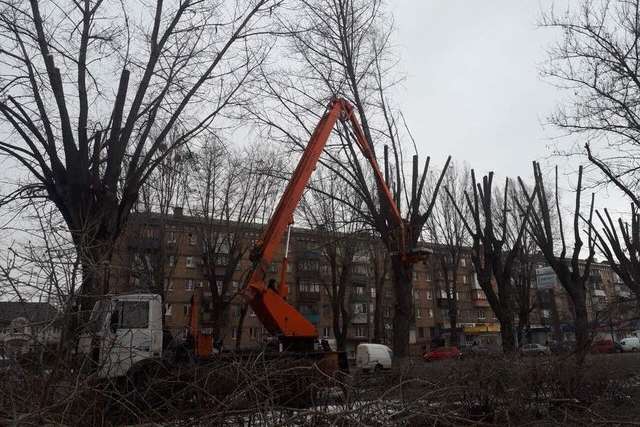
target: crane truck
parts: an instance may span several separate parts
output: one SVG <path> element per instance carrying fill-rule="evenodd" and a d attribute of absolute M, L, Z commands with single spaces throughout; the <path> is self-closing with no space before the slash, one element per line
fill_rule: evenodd
<path fill-rule="evenodd" d="M 353 106 L 345 99 L 335 98 L 330 103 L 315 129 L 280 200 L 261 238 L 250 253 L 251 267 L 242 289 L 242 294 L 253 311 L 268 332 L 279 340 L 281 350 L 299 353 L 317 354 L 318 333 L 315 326 L 287 301 L 288 289 L 286 278 L 290 226 L 293 222 L 294 212 L 329 137 L 337 121 L 349 126 L 359 149 L 372 167 L 380 195 L 385 199 L 396 226 L 397 255 L 404 262 L 413 263 L 424 258 L 426 253 L 406 250 L 406 224 L 401 215 L 381 172 L 374 154 L 356 117 Z M 163 332 L 163 316 L 161 295 L 140 293 L 113 296 L 97 302 L 90 321 L 94 326 L 94 338 L 91 350 L 98 367 L 98 376 L 111 378 L 125 375 L 136 366 L 147 361 L 165 357 L 166 336 Z M 190 303 L 188 334 L 193 354 L 199 357 L 211 357 L 213 337 L 200 325 L 201 296 L 195 293 Z M 267 273 L 275 253 L 287 233 L 285 254 L 280 269 L 279 283 L 266 283 Z M 324 347 L 324 359 L 338 360 L 340 355 Z"/>

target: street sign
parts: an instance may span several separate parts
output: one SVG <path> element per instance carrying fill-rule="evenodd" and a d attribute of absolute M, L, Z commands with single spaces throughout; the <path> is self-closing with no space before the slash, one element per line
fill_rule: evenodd
<path fill-rule="evenodd" d="M 553 289 L 557 281 L 557 277 L 555 273 L 551 267 L 544 267 L 536 269 L 536 276 L 537 288 L 542 290 L 547 289 Z"/>

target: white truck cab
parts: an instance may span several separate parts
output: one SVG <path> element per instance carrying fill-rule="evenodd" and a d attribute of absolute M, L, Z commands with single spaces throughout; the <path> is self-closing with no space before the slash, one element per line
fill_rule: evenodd
<path fill-rule="evenodd" d="M 98 365 L 98 377 L 112 378 L 126 375 L 130 368 L 144 360 L 162 357 L 163 342 L 162 305 L 160 294 L 132 294 L 114 296 L 98 301 L 95 305 L 90 318 L 90 323 L 93 330 L 93 335 L 89 337 L 84 337 L 81 347 L 81 351 L 93 353 L 93 357 Z"/>

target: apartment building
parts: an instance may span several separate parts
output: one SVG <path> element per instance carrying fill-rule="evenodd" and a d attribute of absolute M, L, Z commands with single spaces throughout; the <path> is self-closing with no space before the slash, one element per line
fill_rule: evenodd
<path fill-rule="evenodd" d="M 133 213 L 128 226 L 120 241 L 110 269 L 110 288 L 112 292 L 151 292 L 163 294 L 166 327 L 179 336 L 184 333 L 188 318 L 188 308 L 193 291 L 201 287 L 205 300 L 212 295 L 204 270 L 201 219 L 183 214 L 181 209 L 175 209 L 173 214 Z M 457 328 L 460 344 L 473 342 L 499 345 L 500 328 L 484 294 L 478 285 L 470 258 L 465 254 L 459 263 L 455 296 L 447 292 L 442 271 L 436 263 L 420 263 L 415 265 L 413 273 L 414 301 L 414 327 L 410 333 L 410 341 L 415 354 L 430 346 L 434 339 L 450 341 L 449 305 L 454 297 L 457 303 Z M 290 288 L 288 301 L 316 326 L 322 338 L 333 339 L 333 316 L 330 297 L 327 287 L 330 282 L 330 269 L 323 248 L 329 242 L 323 233 L 294 227 L 292 231 L 286 278 Z M 362 237 L 361 248 L 354 257 L 350 291 L 348 302 L 352 314 L 348 332 L 347 347 L 352 351 L 359 342 L 373 341 L 376 293 L 383 292 L 379 309 L 380 331 L 379 341 L 391 344 L 393 336 L 394 293 L 389 276 L 376 291 L 372 253 L 384 251 L 378 240 L 371 237 Z M 239 324 L 242 314 L 243 299 L 238 293 L 250 268 L 247 251 L 232 272 L 232 279 L 227 291 L 228 309 L 224 310 L 224 326 L 222 334 L 225 348 L 234 348 L 240 338 L 240 348 L 259 347 L 267 337 L 267 333 L 249 308 L 240 329 Z M 261 236 L 263 224 L 221 224 L 219 233 L 241 237 L 246 244 L 251 245 Z M 222 291 L 229 245 L 222 244 L 219 248 L 216 281 L 217 291 Z M 267 279 L 277 279 L 282 256 L 282 251 L 275 256 Z M 439 249 L 433 245 L 428 245 L 437 256 Z"/>
<path fill-rule="evenodd" d="M 632 331 L 640 329 L 640 322 L 638 318 L 637 302 L 630 290 L 613 270 L 607 262 L 595 262 L 591 264 L 589 277 L 587 281 L 587 307 L 592 335 L 620 339 L 629 335 Z M 574 324 L 573 305 L 569 296 L 557 279 L 551 268 L 541 263 L 536 272 L 537 281 L 535 294 L 537 299 L 532 317 L 532 321 L 546 333 L 542 336 L 548 340 L 572 340 L 574 335 Z"/>

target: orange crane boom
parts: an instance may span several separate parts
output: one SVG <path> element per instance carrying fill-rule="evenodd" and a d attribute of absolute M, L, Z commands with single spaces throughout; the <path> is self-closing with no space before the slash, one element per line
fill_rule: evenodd
<path fill-rule="evenodd" d="M 373 168 L 377 185 L 386 198 L 392 215 L 397 223 L 399 231 L 398 235 L 401 255 L 404 251 L 405 239 L 404 222 L 391 193 L 387 186 L 371 148 L 354 113 L 353 107 L 346 99 L 336 98 L 331 101 L 325 113 L 317 125 L 260 241 L 256 244 L 251 256 L 253 264 L 244 293 L 249 304 L 266 329 L 290 349 L 303 350 L 310 349 L 318 336 L 315 326 L 286 301 L 288 290 L 286 282 L 286 254 L 282 267 L 280 284 L 277 289 L 265 285 L 266 273 L 285 232 L 293 221 L 293 214 L 300 201 L 306 186 L 330 135 L 337 121 L 341 120 L 349 122 L 354 133 L 356 142 L 365 157 Z"/>

